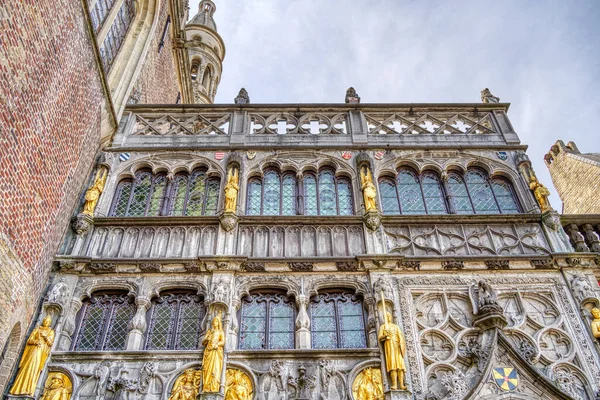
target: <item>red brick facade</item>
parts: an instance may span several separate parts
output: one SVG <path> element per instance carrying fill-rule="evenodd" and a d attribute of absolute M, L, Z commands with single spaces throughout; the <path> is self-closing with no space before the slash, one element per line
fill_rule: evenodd
<path fill-rule="evenodd" d="M 81 2 L 66 0 L 4 0 L 0 6 L 0 277 L 0 351 L 4 346 L 13 327 L 20 322 L 21 340 L 26 333 L 38 299 L 46 285 L 52 258 L 57 251 L 71 215 L 89 175 L 99 144 L 102 91 Z M 5 376 L 9 361 L 7 358 L 0 368 L 0 389 L 5 383 Z"/>

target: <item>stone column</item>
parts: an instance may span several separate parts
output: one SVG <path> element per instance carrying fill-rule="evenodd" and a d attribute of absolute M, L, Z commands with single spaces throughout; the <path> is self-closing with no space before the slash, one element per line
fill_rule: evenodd
<path fill-rule="evenodd" d="M 441 181 L 443 189 L 445 194 L 446 200 L 446 202 L 448 206 L 448 210 L 450 214 L 456 214 L 456 210 L 453 203 L 453 196 L 451 193 L 448 182 L 448 174 L 444 171 L 441 176 Z"/>
<path fill-rule="evenodd" d="M 73 298 L 71 301 L 70 307 L 65 317 L 63 326 L 61 331 L 59 335 L 59 343 L 57 349 L 60 351 L 67 351 L 71 349 L 72 343 L 74 339 L 72 335 L 75 331 L 77 313 L 78 313 L 82 306 L 81 300 L 77 298 Z"/>
<path fill-rule="evenodd" d="M 594 231 L 594 227 L 590 224 L 584 224 L 582 228 L 585 233 L 585 237 L 587 241 L 588 246 L 592 252 L 600 252 L 600 238 L 598 234 Z"/>
<path fill-rule="evenodd" d="M 146 297 L 137 297 L 136 300 L 137 310 L 129 325 L 130 331 L 127 338 L 126 346 L 126 350 L 140 350 L 143 348 L 144 340 L 144 333 L 147 328 L 147 322 L 146 313 L 150 305 L 150 300 Z"/>
<path fill-rule="evenodd" d="M 364 299 L 367 306 L 368 312 L 367 322 L 368 338 L 368 347 L 373 348 L 378 348 L 379 346 L 377 338 L 377 326 L 378 328 L 377 319 L 378 317 L 375 308 L 375 300 L 373 296 L 370 296 Z"/>
<path fill-rule="evenodd" d="M 230 327 L 227 339 L 226 340 L 226 346 L 227 350 L 235 350 L 238 345 L 238 336 L 239 328 L 237 318 L 237 313 L 241 305 L 241 301 L 235 297 L 231 299 L 231 303 L 229 307 L 230 321 Z"/>
<path fill-rule="evenodd" d="M 583 235 L 579 231 L 579 227 L 575 224 L 570 224 L 565 228 L 568 234 L 572 244 L 576 252 L 589 252 L 590 250 L 586 244 Z"/>
<path fill-rule="evenodd" d="M 303 294 L 299 294 L 297 298 L 298 310 L 298 315 L 296 319 L 296 349 L 310 349 L 311 347 L 310 321 L 307 310 L 309 301 L 307 296 Z"/>

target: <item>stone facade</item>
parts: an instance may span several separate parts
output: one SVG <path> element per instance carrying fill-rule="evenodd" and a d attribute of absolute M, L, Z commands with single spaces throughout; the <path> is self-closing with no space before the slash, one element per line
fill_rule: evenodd
<path fill-rule="evenodd" d="M 558 194 L 563 202 L 563 214 L 600 214 L 600 198 L 597 194 L 600 190 L 600 154 L 581 154 L 574 142 L 569 142 L 566 146 L 563 141 L 559 140 L 552 147 L 544 159 L 549 171 Z"/>

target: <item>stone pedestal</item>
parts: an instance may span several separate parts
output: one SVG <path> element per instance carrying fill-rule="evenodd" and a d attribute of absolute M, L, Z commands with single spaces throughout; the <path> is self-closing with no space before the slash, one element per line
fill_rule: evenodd
<path fill-rule="evenodd" d="M 406 390 L 390 390 L 387 392 L 385 392 L 384 396 L 385 400 L 412 400 L 412 394 L 410 391 Z"/>
<path fill-rule="evenodd" d="M 5 397 L 5 399 L 10 400 L 32 400 L 36 399 L 32 396 L 22 395 L 17 395 L 7 394 Z"/>
<path fill-rule="evenodd" d="M 497 305 L 490 305 L 481 308 L 475 316 L 473 320 L 473 325 L 479 328 L 483 331 L 494 328 L 502 329 L 508 325 L 507 321 L 503 313 L 503 308 Z"/>
<path fill-rule="evenodd" d="M 224 395 L 219 393 L 200 393 L 197 398 L 197 400 L 222 400 L 224 399 Z"/>

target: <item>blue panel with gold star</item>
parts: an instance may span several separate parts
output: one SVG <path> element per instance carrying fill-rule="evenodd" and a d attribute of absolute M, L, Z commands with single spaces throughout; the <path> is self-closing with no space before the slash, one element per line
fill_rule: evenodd
<path fill-rule="evenodd" d="M 500 368 L 493 368 L 493 376 L 496 383 L 502 390 L 507 391 L 512 391 L 518 386 L 519 380 L 518 374 L 516 369 L 512 367 L 504 367 Z"/>

